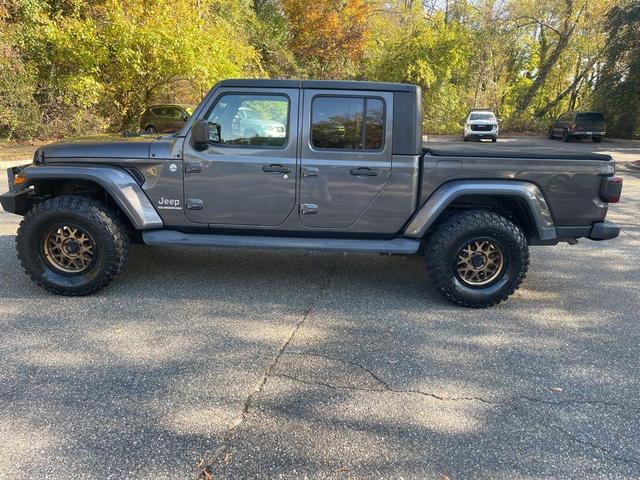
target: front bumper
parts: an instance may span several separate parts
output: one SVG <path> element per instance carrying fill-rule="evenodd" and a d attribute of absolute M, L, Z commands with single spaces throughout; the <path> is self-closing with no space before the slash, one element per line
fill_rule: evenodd
<path fill-rule="evenodd" d="M 467 127 L 464 131 L 464 136 L 467 138 L 480 138 L 478 139 L 487 138 L 497 138 L 499 131 L 497 127 L 491 130 L 473 130 Z"/>
<path fill-rule="evenodd" d="M 12 191 L 0 195 L 0 203 L 4 211 L 20 215 L 26 214 L 34 205 L 34 199 L 29 190 L 23 190 L 18 192 Z"/>

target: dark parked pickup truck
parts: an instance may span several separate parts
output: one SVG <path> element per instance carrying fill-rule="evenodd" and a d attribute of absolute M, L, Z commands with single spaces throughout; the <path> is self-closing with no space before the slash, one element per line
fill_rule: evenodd
<path fill-rule="evenodd" d="M 102 288 L 123 269 L 131 239 L 155 246 L 193 246 L 292 249 L 412 255 L 424 255 L 434 283 L 447 298 L 464 306 L 485 308 L 509 297 L 523 281 L 529 264 L 528 245 L 554 245 L 584 237 L 600 241 L 617 237 L 620 228 L 605 220 L 609 203 L 619 201 L 623 181 L 614 175 L 614 161 L 606 155 L 541 155 L 534 152 L 507 154 L 485 151 L 477 154 L 423 149 L 421 93 L 415 85 L 360 82 L 269 80 L 227 80 L 215 85 L 179 132 L 171 136 L 83 139 L 53 144 L 37 150 L 32 164 L 9 170 L 10 191 L 0 197 L 4 209 L 24 216 L 17 234 L 17 254 L 27 274 L 39 285 L 61 295 L 85 295 Z M 264 128 L 249 130 L 242 114 L 250 111 L 260 118 Z"/>

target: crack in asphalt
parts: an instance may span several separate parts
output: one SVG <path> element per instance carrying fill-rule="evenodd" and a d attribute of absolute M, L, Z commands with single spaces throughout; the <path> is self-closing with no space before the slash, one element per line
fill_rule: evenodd
<path fill-rule="evenodd" d="M 623 228 L 621 228 L 621 232 L 632 238 L 633 240 L 640 241 L 640 237 L 636 236 L 636 235 L 629 232 Z"/>
<path fill-rule="evenodd" d="M 200 461 L 196 468 L 197 472 L 197 479 L 204 479 L 209 480 L 214 472 L 216 465 L 220 465 L 224 470 L 224 462 L 220 462 L 220 459 L 227 448 L 232 436 L 237 428 L 245 421 L 254 398 L 261 393 L 285 351 L 297 333 L 303 325 L 319 302 L 326 289 L 331 283 L 338 264 L 334 262 L 327 272 L 325 280 L 321 284 L 316 293 L 298 321 L 285 341 L 281 346 L 272 360 L 267 366 L 263 375 L 244 400 L 239 417 L 227 428 L 223 437 L 224 439 L 222 443 L 213 453 L 210 457 L 211 461 L 205 464 L 204 458 Z"/>
<path fill-rule="evenodd" d="M 554 428 L 572 440 L 579 444 L 587 446 L 600 451 L 610 458 L 614 460 L 629 464 L 640 466 L 640 461 L 635 459 L 622 456 L 615 454 L 611 450 L 607 448 L 587 440 L 584 440 L 576 436 L 563 428 L 553 424 L 553 428 Z"/>
<path fill-rule="evenodd" d="M 309 385 L 323 386 L 337 390 L 343 389 L 348 390 L 378 392 L 388 391 L 393 393 L 404 394 L 416 394 L 429 397 L 441 401 L 475 401 L 494 406 L 507 406 L 521 401 L 555 406 L 570 405 L 601 405 L 612 407 L 629 409 L 629 405 L 624 407 L 618 404 L 604 400 L 579 400 L 579 399 L 556 401 L 521 395 L 509 398 L 502 401 L 494 401 L 484 398 L 476 396 L 466 396 L 457 397 L 441 395 L 420 390 L 404 389 L 398 389 L 393 387 L 370 369 L 356 362 L 351 361 L 313 352 L 282 352 L 286 355 L 311 356 L 325 359 L 356 367 L 367 373 L 384 388 L 379 389 L 355 386 L 333 385 L 325 382 L 309 381 L 293 376 L 281 373 L 275 373 L 273 376 L 283 377 Z M 636 410 L 632 406 L 631 410 Z"/>
<path fill-rule="evenodd" d="M 557 402 L 531 397 L 523 396 L 513 397 L 503 402 L 495 402 L 479 397 L 447 397 L 417 390 L 402 390 L 393 388 L 368 369 L 354 362 L 338 359 L 323 355 L 312 353 L 303 353 L 299 352 L 293 353 L 287 352 L 291 355 L 306 355 L 327 358 L 358 367 L 367 372 L 382 385 L 381 389 L 354 386 L 338 386 L 323 382 L 305 380 L 294 376 L 282 373 L 276 373 L 271 376 L 284 378 L 310 386 L 319 386 L 337 390 L 347 390 L 371 392 L 390 392 L 400 394 L 417 394 L 430 397 L 440 401 L 476 401 L 493 406 L 507 406 L 522 401 L 556 406 L 576 404 L 601 405 L 619 407 L 619 405 L 609 402 L 597 400 L 590 401 L 586 400 L 570 400 Z M 552 425 L 559 431 L 574 441 L 602 452 L 613 460 L 640 466 L 640 461 L 614 454 L 610 449 L 586 440 L 581 439 L 560 427 Z"/>

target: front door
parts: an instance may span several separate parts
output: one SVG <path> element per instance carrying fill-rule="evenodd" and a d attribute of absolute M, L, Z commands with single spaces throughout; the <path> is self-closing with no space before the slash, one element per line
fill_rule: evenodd
<path fill-rule="evenodd" d="M 220 141 L 209 145 L 205 150 L 196 150 L 187 136 L 184 149 L 184 186 L 187 217 L 195 222 L 223 225 L 277 226 L 286 219 L 295 207 L 297 134 L 299 89 L 276 89 L 268 88 L 252 91 L 242 88 L 222 88 L 213 100 L 213 107 L 203 111 L 204 118 L 220 126 Z"/>
<path fill-rule="evenodd" d="M 346 229 L 355 223 L 359 217 L 388 183 L 391 177 L 392 156 L 391 134 L 392 122 L 393 94 L 384 92 L 304 90 L 304 116 L 301 155 L 300 221 L 304 226 L 315 228 Z"/>

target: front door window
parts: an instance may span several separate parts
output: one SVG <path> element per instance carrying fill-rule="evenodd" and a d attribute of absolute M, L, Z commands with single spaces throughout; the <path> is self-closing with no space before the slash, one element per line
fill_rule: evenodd
<path fill-rule="evenodd" d="M 252 95 L 228 94 L 221 97 L 208 117 L 208 121 L 220 125 L 221 136 L 220 143 L 226 145 L 240 145 L 272 147 L 283 147 L 287 139 L 289 108 L 289 102 L 286 96 L 276 95 Z"/>

